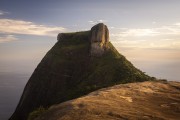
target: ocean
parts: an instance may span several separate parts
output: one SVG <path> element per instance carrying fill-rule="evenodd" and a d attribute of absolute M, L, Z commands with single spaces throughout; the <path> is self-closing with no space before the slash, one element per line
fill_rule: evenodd
<path fill-rule="evenodd" d="M 23 91 L 24 87 L 30 76 L 30 74 L 16 73 L 5 73 L 1 72 L 0 75 L 0 120 L 6 120 L 11 116 L 15 109 L 19 101 L 21 95 Z"/>

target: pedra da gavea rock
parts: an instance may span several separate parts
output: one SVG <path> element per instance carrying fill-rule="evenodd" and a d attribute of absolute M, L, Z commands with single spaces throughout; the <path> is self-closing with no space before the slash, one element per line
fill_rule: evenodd
<path fill-rule="evenodd" d="M 58 41 L 47 53 L 34 71 L 32 75 L 26 85 L 18 105 L 14 113 L 9 120 L 27 120 L 29 115 L 35 110 L 41 107 L 47 108 L 52 105 L 60 103 L 80 97 L 98 89 L 111 86 L 115 84 L 132 82 L 139 81 L 137 82 L 144 81 L 151 79 L 141 71 L 133 66 L 124 56 L 119 53 L 109 41 L 109 31 L 106 25 L 99 23 L 91 28 L 91 30 L 71 33 L 60 33 L 57 37 Z"/>

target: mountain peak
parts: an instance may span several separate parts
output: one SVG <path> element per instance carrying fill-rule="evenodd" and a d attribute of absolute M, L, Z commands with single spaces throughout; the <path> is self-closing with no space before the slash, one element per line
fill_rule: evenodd
<path fill-rule="evenodd" d="M 50 49 L 34 71 L 27 84 L 26 85 L 19 103 L 14 113 L 9 120 L 26 120 L 31 112 L 36 109 L 40 107 L 46 107 L 79 97 L 87 94 L 93 91 L 104 87 L 108 87 L 113 85 L 122 83 L 146 81 L 152 78 L 146 75 L 141 71 L 133 66 L 126 58 L 117 51 L 109 41 L 109 31 L 106 25 L 100 23 L 92 27 L 90 31 L 86 31 L 70 33 L 60 33 L 57 38 L 58 40 L 56 44 Z"/>
<path fill-rule="evenodd" d="M 90 53 L 91 56 L 99 56 L 103 55 L 106 50 L 107 49 L 108 49 L 107 45 L 109 41 L 109 31 L 107 26 L 103 23 L 99 23 L 95 25 L 91 28 L 89 38 L 89 40 L 91 44 Z M 59 33 L 57 37 L 57 40 L 60 41 L 68 38 L 73 37 L 73 34 L 69 33 Z"/>

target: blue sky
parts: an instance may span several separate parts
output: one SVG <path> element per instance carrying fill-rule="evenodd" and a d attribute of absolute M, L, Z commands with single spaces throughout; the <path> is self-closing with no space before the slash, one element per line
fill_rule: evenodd
<path fill-rule="evenodd" d="M 67 32 L 88 30 L 97 23 L 102 22 L 106 24 L 110 31 L 110 40 L 116 47 L 116 48 L 139 68 L 151 75 L 161 78 L 166 78 L 172 80 L 179 80 L 180 74 L 180 61 L 179 63 L 180 55 L 180 1 L 178 0 L 12 0 L 0 0 L 0 72 L 24 72 L 26 71 L 31 73 L 45 54 L 55 43 L 57 34 L 61 32 Z"/>

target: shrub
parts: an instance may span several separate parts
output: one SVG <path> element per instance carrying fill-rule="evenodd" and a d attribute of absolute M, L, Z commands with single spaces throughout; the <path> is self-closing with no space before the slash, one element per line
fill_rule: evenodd
<path fill-rule="evenodd" d="M 29 120 L 35 120 L 35 118 L 36 118 L 48 110 L 46 109 L 42 106 L 41 106 L 29 114 L 28 119 Z"/>

